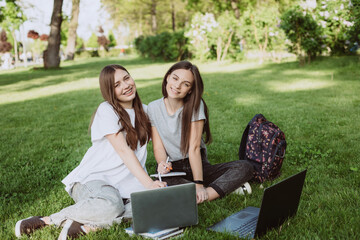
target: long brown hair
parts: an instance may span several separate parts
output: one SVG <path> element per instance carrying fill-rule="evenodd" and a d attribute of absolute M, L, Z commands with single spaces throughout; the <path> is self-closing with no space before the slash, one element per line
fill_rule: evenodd
<path fill-rule="evenodd" d="M 203 92 L 204 88 L 203 81 L 201 77 L 200 73 L 197 67 L 188 61 L 180 61 L 172 66 L 165 75 L 163 79 L 162 88 L 162 93 L 165 98 L 168 96 L 166 89 L 167 81 L 168 76 L 174 71 L 178 69 L 183 69 L 191 71 L 193 75 L 194 79 L 194 83 L 190 91 L 183 100 L 184 104 L 183 108 L 182 117 L 181 143 L 180 150 L 185 157 L 189 149 L 191 121 L 193 114 L 198 115 L 201 100 L 203 101 L 206 120 L 204 125 L 203 134 L 205 134 L 204 143 L 211 143 L 212 139 L 210 129 L 208 113 L 208 109 L 206 104 L 202 97 Z"/>
<path fill-rule="evenodd" d="M 151 124 L 149 119 L 146 113 L 144 112 L 142 104 L 137 92 L 133 101 L 133 106 L 135 113 L 135 128 L 132 126 L 129 114 L 126 111 L 121 105 L 115 94 L 115 83 L 114 79 L 115 71 L 118 69 L 122 70 L 126 72 L 130 75 L 128 71 L 123 67 L 119 65 L 108 65 L 102 69 L 99 79 L 100 87 L 101 92 L 104 99 L 106 101 L 111 105 L 119 117 L 119 123 L 123 127 L 116 133 L 118 134 L 123 131 L 127 132 L 126 133 L 126 140 L 131 149 L 134 150 L 137 148 L 138 141 L 140 141 L 140 145 L 142 146 L 150 140 L 151 134 Z"/>

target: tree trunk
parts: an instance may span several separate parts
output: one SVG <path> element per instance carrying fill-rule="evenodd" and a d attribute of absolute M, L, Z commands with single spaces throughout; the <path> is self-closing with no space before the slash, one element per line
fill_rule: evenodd
<path fill-rule="evenodd" d="M 26 37 L 24 27 L 23 25 L 21 26 L 20 27 L 21 40 L 23 49 L 23 53 L 26 53 L 27 52 L 26 48 L 25 39 Z M 24 67 L 27 67 L 27 61 L 24 61 Z"/>
<path fill-rule="evenodd" d="M 79 8 L 80 0 L 72 0 L 72 5 L 71 20 L 69 26 L 69 33 L 67 42 L 66 53 L 66 60 L 74 60 L 74 56 L 75 52 L 76 44 L 77 33 L 76 33 L 78 25 Z"/>
<path fill-rule="evenodd" d="M 14 40 L 14 45 L 15 61 L 15 69 L 18 65 L 19 60 L 18 55 L 18 46 L 16 38 L 15 33 L 13 30 L 11 33 Z"/>
<path fill-rule="evenodd" d="M 157 2 L 156 0 L 152 0 L 151 5 L 151 13 L 152 29 L 152 33 L 155 34 L 157 33 L 157 25 L 156 12 Z"/>
<path fill-rule="evenodd" d="M 216 51 L 217 55 L 217 62 L 220 62 L 221 58 L 222 50 L 222 40 L 220 36 L 219 35 L 217 42 L 217 47 Z"/>
<path fill-rule="evenodd" d="M 229 33 L 228 40 L 225 46 L 224 52 L 223 52 L 222 56 L 221 61 L 224 61 L 227 55 L 228 50 L 231 43 L 232 37 L 234 33 L 233 31 Z"/>
<path fill-rule="evenodd" d="M 231 6 L 234 11 L 234 12 L 236 19 L 239 19 L 240 17 L 240 12 L 238 6 L 238 1 L 236 0 L 231 0 Z"/>
<path fill-rule="evenodd" d="M 175 9 L 173 1 L 171 1 L 171 8 L 172 24 L 172 29 L 174 33 L 176 30 L 176 24 L 175 19 L 176 21 Z"/>
<path fill-rule="evenodd" d="M 46 50 L 44 52 L 44 68 L 58 68 L 60 65 L 60 58 L 59 54 L 61 37 L 60 34 L 61 30 L 62 16 L 62 8 L 63 0 L 54 0 L 54 4 L 52 16 L 50 26 L 50 35 L 48 39 L 48 46 Z"/>

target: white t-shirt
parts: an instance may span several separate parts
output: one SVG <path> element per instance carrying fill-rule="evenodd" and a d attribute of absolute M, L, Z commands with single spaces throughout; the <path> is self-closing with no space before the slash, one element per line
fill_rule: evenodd
<path fill-rule="evenodd" d="M 85 183 L 94 180 L 102 180 L 106 182 L 110 185 L 118 189 L 122 198 L 130 198 L 130 193 L 145 190 L 145 188 L 129 170 L 124 163 L 111 144 L 105 136 L 109 134 L 117 133 L 121 126 L 118 122 L 119 118 L 111 105 L 107 102 L 103 102 L 99 106 L 96 112 L 91 128 L 91 137 L 92 145 L 86 153 L 78 167 L 77 167 L 66 177 L 61 181 L 66 185 L 65 189 L 69 192 L 72 187 L 76 182 Z M 137 158 L 144 169 L 147 173 L 145 165 L 147 154 L 146 144 L 140 147 L 139 141 L 137 148 L 134 152 Z M 132 126 L 135 126 L 135 111 L 132 109 L 126 109 L 127 113 L 129 114 Z M 147 106 L 143 105 L 144 111 L 147 112 Z"/>

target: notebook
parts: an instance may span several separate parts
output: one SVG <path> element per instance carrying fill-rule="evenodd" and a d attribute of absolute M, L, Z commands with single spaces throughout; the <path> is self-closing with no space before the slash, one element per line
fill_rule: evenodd
<path fill-rule="evenodd" d="M 196 200 L 196 192 L 194 182 L 185 184 L 150 190 L 132 193 L 131 196 L 131 202 L 133 218 L 133 229 L 135 233 L 140 233 L 156 231 L 176 227 L 184 227 L 197 224 L 198 222 L 198 212 Z"/>
<path fill-rule="evenodd" d="M 252 207 L 248 207 L 230 216 L 208 228 L 210 230 L 220 232 L 227 232 L 243 238 L 250 238 L 259 237 L 265 234 L 270 229 L 278 227 L 287 219 L 295 215 L 297 211 L 303 186 L 307 169 L 300 172 L 274 185 L 265 189 L 264 191 L 261 208 Z"/>
<path fill-rule="evenodd" d="M 161 177 L 169 177 L 182 176 L 186 176 L 186 173 L 184 172 L 171 172 L 164 174 L 160 174 Z M 151 174 L 150 177 L 154 177 L 158 178 L 159 174 L 157 173 L 155 174 Z"/>

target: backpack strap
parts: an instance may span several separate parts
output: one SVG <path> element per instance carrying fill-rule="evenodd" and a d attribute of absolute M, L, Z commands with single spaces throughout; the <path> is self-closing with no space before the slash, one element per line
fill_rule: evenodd
<path fill-rule="evenodd" d="M 245 156 L 246 148 L 247 139 L 250 126 L 251 125 L 247 125 L 247 126 L 244 131 L 242 137 L 239 149 L 239 154 L 238 152 L 239 158 L 239 160 L 246 160 Z"/>

